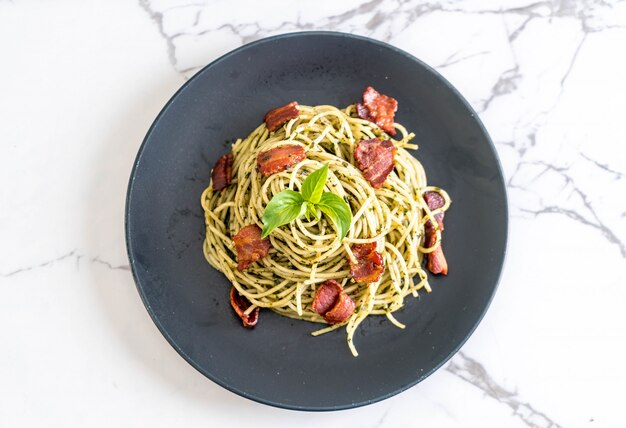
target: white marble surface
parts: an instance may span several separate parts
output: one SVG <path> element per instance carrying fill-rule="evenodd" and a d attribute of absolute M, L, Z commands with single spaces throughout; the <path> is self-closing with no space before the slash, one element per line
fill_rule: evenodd
<path fill-rule="evenodd" d="M 255 1 L 155 0 L 121 1 L 65 0 L 50 2 L 0 0 L 0 339 L 0 427 L 166 426 L 379 427 L 414 426 L 485 427 L 626 427 L 623 402 L 626 371 L 626 1 L 417 1 L 381 0 Z M 509 252 L 500 287 L 486 318 L 458 355 L 423 383 L 391 399 L 364 408 L 326 414 L 306 414 L 272 408 L 242 399 L 205 379 L 178 356 L 153 325 L 141 303 L 128 269 L 123 234 L 123 209 L 127 180 L 134 156 L 150 123 L 173 92 L 201 66 L 239 45 L 271 34 L 312 29 L 338 30 L 366 35 L 392 43 L 433 65 L 463 93 L 479 113 L 495 142 L 507 177 L 511 215 Z"/>

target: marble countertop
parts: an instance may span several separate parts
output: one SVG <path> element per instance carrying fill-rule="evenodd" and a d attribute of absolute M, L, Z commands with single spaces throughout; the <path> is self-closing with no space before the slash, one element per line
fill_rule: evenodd
<path fill-rule="evenodd" d="M 471 427 L 626 427 L 622 404 L 626 379 L 626 155 L 624 120 L 626 105 L 626 2 L 617 0 L 409 1 L 392 0 L 244 1 L 173 0 L 29 2 L 0 0 L 0 182 L 0 389 L 0 426 L 174 426 L 371 427 L 422 426 Z M 495 142 L 505 173 L 510 201 L 510 235 L 507 261 L 497 295 L 480 326 L 458 354 L 421 384 L 393 398 L 363 408 L 331 413 L 307 414 L 268 407 L 230 393 L 200 375 L 171 348 L 152 323 L 138 296 L 128 267 L 123 232 L 124 199 L 131 166 L 144 134 L 165 102 L 200 67 L 233 48 L 268 35 L 316 29 L 350 32 L 386 41 L 419 57 L 448 78 L 476 109 Z"/>

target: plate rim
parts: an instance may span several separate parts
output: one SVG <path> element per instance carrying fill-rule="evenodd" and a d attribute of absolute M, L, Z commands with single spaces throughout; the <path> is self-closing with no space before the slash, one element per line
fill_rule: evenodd
<path fill-rule="evenodd" d="M 438 370 L 454 356 L 474 333 L 491 305 L 499 286 L 507 259 L 510 229 L 509 224 L 509 209 L 508 194 L 501 161 L 491 137 L 477 113 L 461 93 L 442 75 L 432 67 L 413 55 L 388 43 L 365 36 L 336 31 L 313 31 L 290 32 L 262 38 L 240 46 L 222 55 L 201 68 L 190 78 L 183 83 L 169 99 L 152 122 L 142 141 L 132 165 L 126 193 L 124 213 L 124 229 L 126 249 L 134 283 L 142 302 L 156 327 L 174 350 L 189 364 L 201 374 L 223 388 L 240 396 L 262 404 L 289 410 L 320 412 L 336 411 L 357 408 L 385 400 L 410 389 L 430 376 Z M 319 406 L 296 405 L 277 401 L 253 394 L 232 386 L 201 367 L 179 347 L 163 326 L 153 310 L 145 295 L 137 273 L 136 260 L 131 250 L 133 240 L 131 236 L 129 220 L 133 187 L 138 167 L 148 142 L 156 126 L 182 92 L 196 79 L 207 70 L 241 51 L 269 42 L 296 37 L 309 37 L 311 36 L 324 36 L 341 37 L 356 40 L 394 51 L 421 66 L 456 96 L 468 111 L 486 139 L 488 148 L 494 156 L 500 174 L 503 193 L 504 235 L 504 246 L 502 259 L 493 288 L 488 297 L 485 305 L 474 324 L 467 333 L 449 353 L 430 369 L 425 371 L 405 385 L 375 398 L 341 405 Z"/>

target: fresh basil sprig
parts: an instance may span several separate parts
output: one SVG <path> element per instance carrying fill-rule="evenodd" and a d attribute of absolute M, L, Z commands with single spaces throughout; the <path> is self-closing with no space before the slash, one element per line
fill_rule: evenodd
<path fill-rule="evenodd" d="M 346 235 L 351 225 L 352 215 L 349 205 L 340 197 L 333 193 L 323 191 L 328 175 L 328 164 L 310 174 L 303 182 L 300 193 L 290 189 L 284 190 L 273 197 L 266 207 L 262 219 L 263 223 L 262 238 L 270 234 L 275 228 L 289 223 L 304 214 L 308 219 L 314 218 L 318 219 L 318 209 L 332 221 L 341 242 Z"/>

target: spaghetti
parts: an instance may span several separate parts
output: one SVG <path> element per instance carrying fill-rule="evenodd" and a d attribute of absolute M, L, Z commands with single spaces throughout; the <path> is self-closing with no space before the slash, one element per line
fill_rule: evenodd
<path fill-rule="evenodd" d="M 215 268 L 225 274 L 237 291 L 252 304 L 244 311 L 248 314 L 258 308 L 267 308 L 287 317 L 323 323 L 324 319 L 311 308 L 318 286 L 329 279 L 337 280 L 356 304 L 356 309 L 346 321 L 312 332 L 314 336 L 345 326 L 349 348 L 354 356 L 358 355 L 353 340 L 356 328 L 368 315 L 385 315 L 396 327 L 405 328 L 392 314 L 403 307 L 405 296 L 417 296 L 420 289 L 431 291 L 422 262 L 424 255 L 433 251 L 440 245 L 441 230 L 434 216 L 450 207 L 450 199 L 443 189 L 428 186 L 423 166 L 406 149 L 417 149 L 417 145 L 410 143 L 414 136 L 398 123 L 392 124 L 401 138 L 394 140 L 374 123 L 358 117 L 355 104 L 341 110 L 331 105 L 297 106 L 300 114 L 271 133 L 264 122 L 247 137 L 236 141 L 232 148 L 232 183 L 221 191 L 215 191 L 211 185 L 202 193 L 201 202 L 205 212 L 206 236 L 203 249 L 206 259 Z M 244 270 L 239 272 L 232 237 L 246 225 L 255 224 L 262 228 L 263 212 L 272 197 L 285 189 L 299 191 L 305 178 L 326 164 L 329 168 L 328 177 L 324 190 L 339 195 L 349 204 L 353 216 L 351 226 L 345 238 L 340 240 L 331 222 L 324 215 L 310 220 L 302 217 L 276 229 L 269 236 L 272 249 L 268 255 Z M 395 167 L 380 189 L 374 189 L 363 176 L 354 157 L 355 146 L 361 141 L 375 138 L 391 141 L 396 148 Z M 351 244 L 375 243 L 386 267 L 379 281 L 368 284 L 356 283 L 350 275 Z M 306 158 L 289 169 L 265 177 L 256 170 L 257 154 L 286 144 L 299 145 L 306 150 Z M 446 201 L 442 207 L 430 211 L 422 195 L 429 191 L 438 192 Z M 437 238 L 435 244 L 425 248 L 425 228 L 428 222 L 434 228 Z"/>

